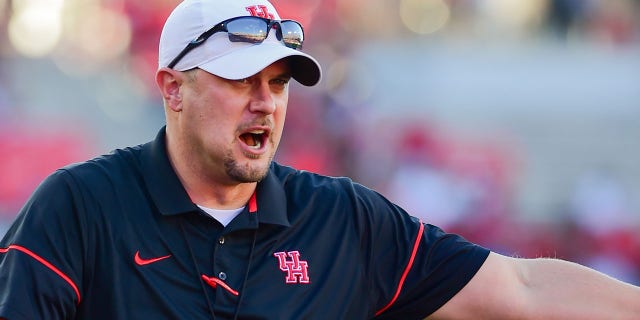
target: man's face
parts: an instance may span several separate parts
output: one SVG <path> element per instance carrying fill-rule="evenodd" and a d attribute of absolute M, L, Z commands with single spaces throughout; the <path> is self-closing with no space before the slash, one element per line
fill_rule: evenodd
<path fill-rule="evenodd" d="M 219 183 L 230 184 L 259 181 L 265 176 L 281 139 L 285 118 L 288 99 L 288 83 L 290 79 L 290 69 L 283 59 L 270 65 L 257 74 L 243 80 L 232 80 L 224 79 L 200 70 L 191 73 L 180 89 L 182 97 L 182 111 L 178 119 L 179 130 L 184 139 L 182 142 L 188 144 L 187 156 L 192 162 L 192 168 Z"/>

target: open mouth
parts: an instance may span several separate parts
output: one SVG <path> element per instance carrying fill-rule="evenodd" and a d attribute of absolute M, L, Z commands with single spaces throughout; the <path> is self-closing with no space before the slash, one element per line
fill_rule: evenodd
<path fill-rule="evenodd" d="M 254 130 L 242 134 L 240 135 L 240 139 L 248 146 L 253 149 L 257 149 L 255 150 L 261 149 L 265 142 L 267 135 L 266 131 L 264 130 Z"/>

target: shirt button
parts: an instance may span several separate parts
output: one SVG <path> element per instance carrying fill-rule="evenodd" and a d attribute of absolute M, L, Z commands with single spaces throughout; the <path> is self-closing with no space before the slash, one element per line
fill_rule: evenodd
<path fill-rule="evenodd" d="M 224 237 L 220 237 L 218 240 L 219 244 L 222 245 L 225 243 L 225 239 Z"/>
<path fill-rule="evenodd" d="M 227 277 L 226 273 L 222 272 L 221 271 L 218 275 L 218 277 L 219 279 L 224 281 L 224 279 L 225 281 Z"/>

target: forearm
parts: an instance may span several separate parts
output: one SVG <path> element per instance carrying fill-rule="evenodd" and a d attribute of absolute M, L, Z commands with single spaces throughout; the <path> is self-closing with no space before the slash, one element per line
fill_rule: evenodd
<path fill-rule="evenodd" d="M 535 319 L 640 319 L 640 288 L 622 282 L 596 271 L 574 263 L 555 259 L 516 259 L 521 280 L 525 286 L 524 297 L 528 311 Z"/>

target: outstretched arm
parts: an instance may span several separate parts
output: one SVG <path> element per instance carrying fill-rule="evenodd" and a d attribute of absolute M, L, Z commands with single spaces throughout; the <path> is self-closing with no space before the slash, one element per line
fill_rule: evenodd
<path fill-rule="evenodd" d="M 491 253 L 481 268 L 471 281 L 455 296 L 427 319 L 600 319 L 640 319 L 640 288 L 617 280 L 597 271 L 574 263 L 556 259 L 527 259 L 513 258 Z"/>

